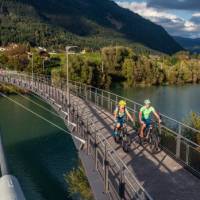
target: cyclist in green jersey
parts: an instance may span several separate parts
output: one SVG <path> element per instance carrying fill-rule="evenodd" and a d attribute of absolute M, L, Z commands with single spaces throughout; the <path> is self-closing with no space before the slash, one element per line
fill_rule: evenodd
<path fill-rule="evenodd" d="M 140 131 L 140 137 L 143 138 L 144 136 L 144 129 L 149 126 L 151 125 L 151 120 L 152 122 L 151 116 L 152 112 L 157 119 L 160 124 L 161 122 L 161 120 L 159 116 L 155 110 L 154 107 L 151 106 L 151 103 L 149 99 L 148 99 L 144 101 L 145 106 L 144 104 L 143 108 L 142 106 L 139 113 L 139 121 L 141 126 Z"/>

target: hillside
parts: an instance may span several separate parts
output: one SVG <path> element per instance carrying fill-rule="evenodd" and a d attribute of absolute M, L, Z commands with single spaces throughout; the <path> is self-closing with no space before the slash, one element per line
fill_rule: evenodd
<path fill-rule="evenodd" d="M 182 49 L 180 45 L 176 43 L 172 37 L 161 27 L 151 22 L 128 10 L 120 7 L 112 1 L 108 0 L 58 0 L 60 1 L 52 0 L 0 0 L 1 32 L 1 44 L 5 44 L 12 41 L 15 42 L 21 42 L 28 41 L 33 45 L 52 46 L 61 47 L 67 44 L 75 44 L 80 46 L 97 48 L 107 45 L 118 45 L 122 44 L 132 46 L 137 44 L 141 44 L 155 50 L 167 53 L 173 53 Z"/>
<path fill-rule="evenodd" d="M 189 51 L 193 53 L 200 53 L 200 38 L 193 39 L 189 38 L 178 37 L 174 37 L 175 40 L 182 46 Z"/>

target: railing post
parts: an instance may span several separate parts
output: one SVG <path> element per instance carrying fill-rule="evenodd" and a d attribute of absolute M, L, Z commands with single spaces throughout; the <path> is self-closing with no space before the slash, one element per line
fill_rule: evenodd
<path fill-rule="evenodd" d="M 136 125 L 136 120 L 135 122 L 136 118 L 136 104 L 134 102 L 133 106 L 134 112 L 133 113 L 134 121 L 133 125 L 134 124 L 135 127 Z"/>
<path fill-rule="evenodd" d="M 101 105 L 103 109 L 103 105 L 104 95 L 103 91 L 102 89 L 101 96 Z"/>
<path fill-rule="evenodd" d="M 94 143 L 95 147 L 94 146 L 95 150 L 95 169 L 98 170 L 98 162 L 97 164 L 98 158 L 98 153 L 97 146 L 98 148 L 97 139 L 97 134 L 95 131 L 95 145 Z"/>
<path fill-rule="evenodd" d="M 108 156 L 107 144 L 105 144 L 104 155 L 104 184 L 105 192 L 107 193 L 109 189 L 109 185 L 108 174 L 109 167 Z"/>
<path fill-rule="evenodd" d="M 79 96 L 82 97 L 82 90 L 81 92 L 82 88 L 80 83 L 79 88 Z"/>
<path fill-rule="evenodd" d="M 97 88 L 95 88 L 95 105 L 97 105 Z"/>
<path fill-rule="evenodd" d="M 110 102 L 111 96 L 110 98 L 110 93 L 108 93 L 108 99 L 106 100 L 108 100 L 107 104 L 108 102 L 107 106 L 108 104 L 108 111 L 110 111 Z"/>
<path fill-rule="evenodd" d="M 178 126 L 178 134 L 176 140 L 176 158 L 180 158 L 181 143 L 181 134 L 182 128 L 180 123 Z"/>
<path fill-rule="evenodd" d="M 122 167 L 120 171 L 120 175 L 119 188 L 119 195 L 121 199 L 124 199 L 125 195 L 125 188 L 124 173 L 124 167 Z"/>
<path fill-rule="evenodd" d="M 189 165 L 189 158 L 190 150 L 190 146 L 187 142 L 186 147 L 186 164 Z"/>
<path fill-rule="evenodd" d="M 86 102 L 88 100 L 87 95 L 87 87 L 88 86 L 84 85 L 85 98 Z"/>
<path fill-rule="evenodd" d="M 90 143 L 90 138 L 89 133 L 90 135 L 88 123 L 88 118 L 87 120 L 86 124 L 87 122 L 86 126 L 87 140 L 87 155 L 89 155 Z"/>
<path fill-rule="evenodd" d="M 112 112 L 113 103 L 114 102 L 110 101 L 110 110 L 108 111 Z"/>
<path fill-rule="evenodd" d="M 117 106 L 118 102 L 118 97 L 116 96 L 115 103 Z"/>
<path fill-rule="evenodd" d="M 90 88 L 89 93 L 90 91 L 90 101 L 92 101 L 92 90 L 91 86 L 89 86 Z"/>

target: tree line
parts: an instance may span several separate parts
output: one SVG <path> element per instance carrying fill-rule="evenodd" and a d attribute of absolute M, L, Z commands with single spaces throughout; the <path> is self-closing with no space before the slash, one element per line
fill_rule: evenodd
<path fill-rule="evenodd" d="M 113 82 L 122 83 L 126 87 L 133 87 L 137 85 L 147 86 L 156 85 L 165 85 L 193 83 L 200 83 L 200 55 L 191 55 L 187 52 L 180 52 L 172 56 L 151 54 L 147 53 L 137 53 L 131 48 L 120 46 L 116 47 L 108 47 L 102 48 L 98 53 L 87 53 L 87 56 L 81 54 L 75 55 L 70 55 L 69 60 L 69 73 L 70 79 L 102 88 L 109 88 Z M 27 53 L 31 51 L 33 53 L 34 69 L 34 73 L 50 75 L 60 77 L 66 77 L 66 70 L 64 53 L 44 58 L 36 49 L 32 48 L 27 44 L 21 44 L 14 48 L 9 48 L 5 51 L 0 53 L 0 67 L 21 71 L 31 72 L 32 68 L 32 63 Z"/>
<path fill-rule="evenodd" d="M 172 56 L 163 55 L 139 54 L 135 53 L 132 49 L 125 47 L 107 47 L 102 49 L 102 58 L 106 68 L 107 68 L 111 77 L 115 80 L 123 82 L 125 86 L 130 87 L 137 85 L 165 85 L 176 84 L 195 83 L 199 83 L 200 79 L 200 64 L 199 55 L 191 55 L 187 52 L 180 52 Z"/>

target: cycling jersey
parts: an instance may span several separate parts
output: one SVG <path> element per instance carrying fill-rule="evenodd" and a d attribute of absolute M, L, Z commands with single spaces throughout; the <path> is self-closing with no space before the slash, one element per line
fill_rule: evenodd
<path fill-rule="evenodd" d="M 148 108 L 145 106 L 143 106 L 140 110 L 141 113 L 142 111 L 142 120 L 146 121 L 147 120 L 151 118 L 151 113 L 153 112 L 154 114 L 155 110 L 152 106 Z"/>
<path fill-rule="evenodd" d="M 120 110 L 117 106 L 114 112 L 116 115 L 117 113 L 117 123 L 119 123 L 121 127 L 122 127 L 126 120 L 126 113 L 128 112 L 126 108 L 125 107 L 124 112 L 120 112 Z"/>
<path fill-rule="evenodd" d="M 125 107 L 124 112 L 120 112 L 120 110 L 117 106 L 114 112 L 116 115 L 117 113 L 117 117 L 121 118 L 126 117 L 126 113 L 128 112 L 126 108 Z"/>

